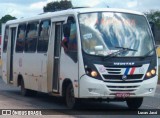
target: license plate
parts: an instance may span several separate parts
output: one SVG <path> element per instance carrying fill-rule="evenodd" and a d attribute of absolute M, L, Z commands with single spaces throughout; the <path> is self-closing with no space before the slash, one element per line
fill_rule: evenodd
<path fill-rule="evenodd" d="M 125 98 L 130 96 L 130 93 L 116 93 L 116 97 L 119 98 Z"/>

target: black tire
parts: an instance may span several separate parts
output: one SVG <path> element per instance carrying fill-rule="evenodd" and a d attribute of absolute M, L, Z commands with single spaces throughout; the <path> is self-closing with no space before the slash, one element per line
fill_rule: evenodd
<path fill-rule="evenodd" d="M 36 96 L 37 95 L 37 91 L 26 89 L 25 86 L 23 79 L 21 81 L 21 95 L 26 96 Z"/>
<path fill-rule="evenodd" d="M 28 92 L 28 96 L 36 96 L 37 95 L 37 91 L 32 90 L 28 90 L 29 94 Z"/>
<path fill-rule="evenodd" d="M 126 101 L 126 102 L 128 106 L 128 108 L 133 109 L 137 109 L 141 107 L 139 106 L 141 106 L 143 102 L 143 98 L 139 97 L 141 98 L 128 98 Z"/>
<path fill-rule="evenodd" d="M 21 95 L 26 96 L 30 95 L 29 94 L 29 90 L 25 88 L 25 85 L 23 79 L 21 79 Z"/>
<path fill-rule="evenodd" d="M 76 108 L 77 104 L 76 98 L 74 96 L 74 90 L 72 84 L 69 84 L 66 89 L 65 99 L 67 107 L 71 109 L 72 109 Z"/>

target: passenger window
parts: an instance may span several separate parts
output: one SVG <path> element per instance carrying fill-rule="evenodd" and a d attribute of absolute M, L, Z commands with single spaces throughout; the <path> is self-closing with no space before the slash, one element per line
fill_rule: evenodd
<path fill-rule="evenodd" d="M 69 35 L 64 37 L 63 42 L 62 40 L 62 45 L 65 51 L 75 51 L 73 52 L 77 51 L 77 32 L 76 23 L 73 17 L 69 17 L 67 22 L 68 28 L 69 29 L 66 30 L 64 30 L 68 32 L 67 30 L 70 30 L 69 31 L 69 34 Z"/>
<path fill-rule="evenodd" d="M 37 50 L 39 52 L 47 52 L 48 48 L 49 36 L 50 28 L 50 24 L 51 24 L 50 20 L 46 20 L 44 21 L 43 21 L 40 23 L 40 27 L 39 36 Z"/>
<path fill-rule="evenodd" d="M 69 50 L 76 51 L 77 51 L 77 40 L 76 36 L 77 38 L 76 27 L 76 23 L 75 22 L 71 24 L 70 34 L 69 41 L 69 45 L 68 43 L 69 49 Z"/>
<path fill-rule="evenodd" d="M 19 24 L 18 31 L 18 32 L 16 44 L 16 52 L 23 52 L 24 48 L 25 35 L 26 29 L 26 24 L 21 24 L 20 26 Z"/>
<path fill-rule="evenodd" d="M 77 49 L 77 32 L 76 23 L 74 17 L 69 17 L 67 21 L 67 24 L 64 24 L 63 27 L 63 31 L 64 37 L 61 43 L 62 47 L 64 48 L 64 52 L 76 63 L 77 63 L 77 54 L 78 56 Z"/>
<path fill-rule="evenodd" d="M 38 35 L 38 22 L 33 22 L 35 23 L 29 23 L 27 26 L 27 31 L 25 43 L 25 51 L 28 52 L 35 52 L 36 50 L 37 41 Z"/>
<path fill-rule="evenodd" d="M 7 25 L 5 29 L 4 39 L 3 48 L 3 52 L 6 52 L 7 51 L 7 47 L 9 35 L 9 27 Z"/>

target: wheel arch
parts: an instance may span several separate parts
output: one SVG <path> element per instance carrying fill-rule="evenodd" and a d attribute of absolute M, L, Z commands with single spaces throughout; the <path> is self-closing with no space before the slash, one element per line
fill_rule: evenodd
<path fill-rule="evenodd" d="M 17 86 L 21 86 L 21 81 L 23 80 L 24 82 L 23 77 L 20 73 L 17 78 Z"/>
<path fill-rule="evenodd" d="M 69 84 L 72 84 L 73 87 L 73 84 L 71 80 L 72 79 L 67 78 L 65 79 L 64 80 L 62 84 L 62 96 L 65 97 L 66 93 L 66 89 Z"/>

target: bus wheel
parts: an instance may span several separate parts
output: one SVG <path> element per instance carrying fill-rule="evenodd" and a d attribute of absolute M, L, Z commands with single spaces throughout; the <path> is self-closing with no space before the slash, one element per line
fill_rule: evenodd
<path fill-rule="evenodd" d="M 26 96 L 30 93 L 29 92 L 27 88 L 26 90 L 23 79 L 21 79 L 21 95 Z"/>
<path fill-rule="evenodd" d="M 37 95 L 37 91 L 32 90 L 28 90 L 29 92 L 29 96 L 36 96 Z"/>
<path fill-rule="evenodd" d="M 128 98 L 126 101 L 127 104 L 130 109 L 137 109 L 142 105 L 143 99 L 144 98 Z"/>
<path fill-rule="evenodd" d="M 66 93 L 66 97 L 65 95 L 66 99 L 66 103 L 67 107 L 71 109 L 75 108 L 76 104 L 76 100 L 74 96 L 74 90 L 72 84 L 70 84 L 67 86 Z"/>

